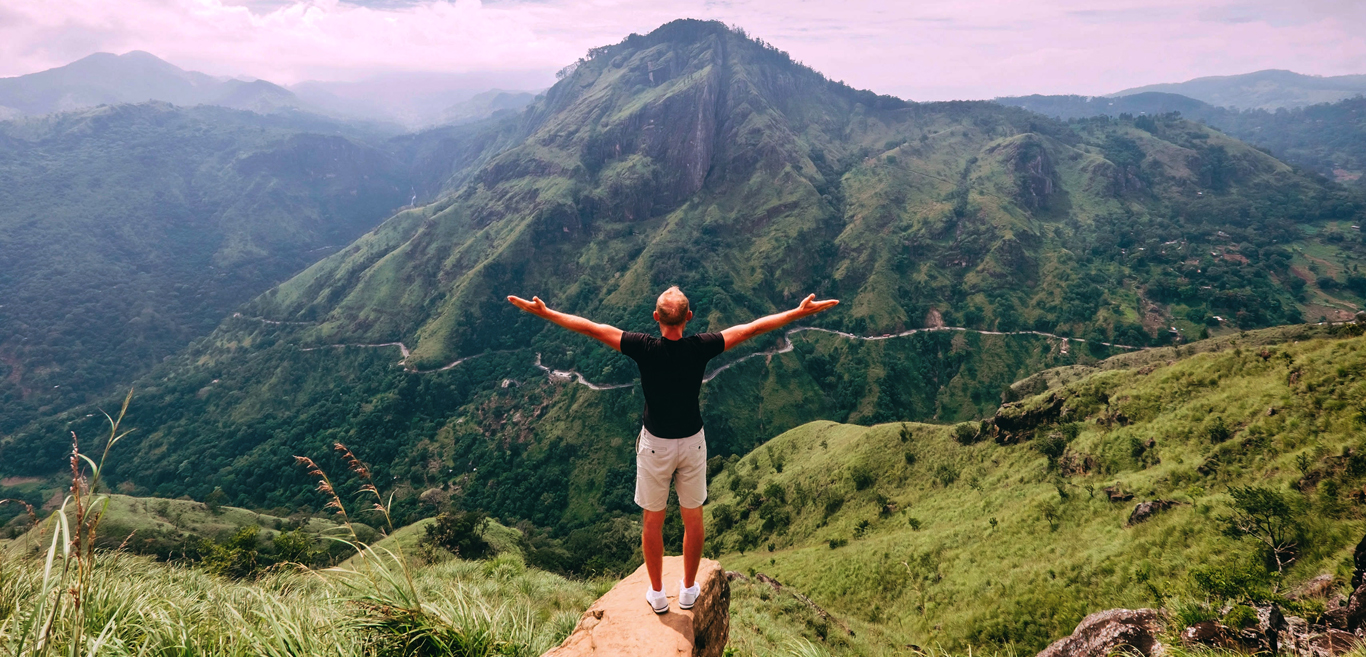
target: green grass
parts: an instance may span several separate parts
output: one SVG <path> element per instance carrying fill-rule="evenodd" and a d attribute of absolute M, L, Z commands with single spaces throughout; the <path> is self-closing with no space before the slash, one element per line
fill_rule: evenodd
<path fill-rule="evenodd" d="M 1343 455 L 1360 449 L 1360 371 L 1366 371 L 1366 338 L 1315 339 L 1262 348 L 1253 333 L 1238 345 L 1237 337 L 1214 341 L 1222 351 L 1199 353 L 1151 370 L 1142 363 L 1156 354 L 1126 356 L 1129 367 L 1098 371 L 1059 388 L 1080 429 L 1063 458 L 1089 466 L 1089 472 L 1063 476 L 1032 443 L 1005 447 L 990 441 L 964 446 L 953 440 L 950 427 L 918 424 L 861 427 L 819 421 L 785 433 L 736 462 L 712 482 L 711 522 L 720 508 L 749 509 L 748 518 L 711 539 L 729 569 L 761 571 L 795 587 L 850 624 L 877 624 L 884 645 L 998 646 L 1032 651 L 1065 634 L 1087 613 L 1113 607 L 1160 606 L 1167 600 L 1204 596 L 1188 576 L 1195 566 L 1255 562 L 1259 551 L 1252 542 L 1224 537 L 1218 517 L 1228 512 L 1227 487 L 1254 483 L 1288 491 L 1307 506 L 1304 548 L 1283 579 L 1283 587 L 1322 573 L 1350 575 L 1350 549 L 1366 530 L 1362 507 L 1342 493 L 1330 500 L 1323 485 L 1298 486 L 1302 454 L 1313 476 L 1340 482 L 1339 491 L 1351 490 L 1362 474 L 1345 469 Z M 1173 498 L 1182 504 L 1136 527 L 1124 526 L 1136 501 Z M 1203 432 L 1216 414 L 1233 430 L 1229 441 L 1213 445 Z M 1101 489 L 1115 484 L 1135 494 L 1133 502 L 1111 503 Z M 791 519 L 766 530 L 762 524 L 775 508 Z M 1219 461 L 1207 475 L 1198 471 L 1211 457 Z M 1151 437 L 1157 442 L 1153 450 L 1134 448 Z M 786 500 L 764 508 L 780 489 Z M 1123 426 L 1112 420 L 1117 412 L 1128 418 Z M 901 442 L 903 425 L 911 432 L 910 441 Z M 832 550 L 831 540 L 849 542 Z"/>
<path fill-rule="evenodd" d="M 563 639 L 573 628 L 582 610 L 600 593 L 599 587 L 524 568 L 516 559 L 483 563 L 455 560 L 412 570 L 412 590 L 391 586 L 386 578 L 331 571 L 276 571 L 253 581 L 226 580 L 199 571 L 123 554 L 99 556 L 92 585 L 85 593 L 87 636 L 103 638 L 100 654 L 329 655 L 372 655 L 396 641 L 380 601 L 399 607 L 399 588 L 412 600 L 411 613 L 426 635 L 463 636 L 452 654 L 537 656 Z M 42 578 L 42 562 L 35 559 L 0 560 L 0 650 L 15 650 Z M 53 641 L 55 650 L 18 654 L 66 654 L 63 639 L 71 630 L 59 621 Z M 80 654 L 95 654 L 94 645 L 84 647 Z"/>

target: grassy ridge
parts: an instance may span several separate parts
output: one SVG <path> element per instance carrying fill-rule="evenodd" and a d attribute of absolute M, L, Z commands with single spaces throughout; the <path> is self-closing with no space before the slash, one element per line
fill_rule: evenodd
<path fill-rule="evenodd" d="M 763 571 L 799 588 L 837 615 L 880 625 L 894 643 L 1017 646 L 1031 651 L 1068 632 L 1084 614 L 1104 608 L 1163 605 L 1207 596 L 1188 576 L 1195 567 L 1266 569 L 1255 544 L 1225 536 L 1219 518 L 1228 512 L 1230 486 L 1256 484 L 1282 490 L 1303 505 L 1304 533 L 1301 550 L 1282 580 L 1284 586 L 1327 572 L 1344 582 L 1351 570 L 1351 548 L 1366 530 L 1362 501 L 1349 494 L 1366 470 L 1352 465 L 1361 453 L 1361 372 L 1366 370 L 1366 338 L 1318 338 L 1263 348 L 1253 339 L 1223 341 L 1223 349 L 1145 366 L 1138 354 L 1129 359 L 1130 367 L 1097 372 L 1022 403 L 1038 405 L 1055 393 L 1066 396 L 1063 420 L 1040 427 L 1033 443 L 1005 446 L 990 441 L 963 445 L 952 427 L 912 424 L 859 427 L 819 421 L 785 433 L 731 465 L 712 482 L 711 521 L 719 530 L 718 515 L 734 517 L 733 526 L 714 534 L 712 550 L 724 553 L 728 567 Z M 1154 499 L 1175 500 L 1179 505 L 1138 526 L 1125 526 L 1135 502 Z M 1063 451 L 1045 454 L 1050 434 L 1073 434 Z M 1115 487 L 1136 495 L 1132 502 L 1112 502 L 1102 488 Z"/>

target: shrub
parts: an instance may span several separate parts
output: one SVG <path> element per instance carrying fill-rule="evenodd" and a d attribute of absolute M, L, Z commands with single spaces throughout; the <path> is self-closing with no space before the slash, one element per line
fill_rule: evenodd
<path fill-rule="evenodd" d="M 726 504 L 723 503 L 712 506 L 712 528 L 717 533 L 721 533 L 726 531 L 730 528 L 735 525 L 737 518 L 734 508 Z"/>
<path fill-rule="evenodd" d="M 216 575 L 234 578 L 245 578 L 252 577 L 259 573 L 261 566 L 258 558 L 259 528 L 254 525 L 242 528 L 222 544 L 205 540 L 201 546 L 202 562 L 208 571 Z"/>
<path fill-rule="evenodd" d="M 221 487 L 215 487 L 213 491 L 206 496 L 204 502 L 209 511 L 215 515 L 221 514 L 221 508 L 228 497 Z"/>
<path fill-rule="evenodd" d="M 1250 607 L 1245 605 L 1234 605 L 1224 617 L 1224 623 L 1230 627 L 1240 630 L 1256 625 L 1258 621 L 1256 611 Z"/>
<path fill-rule="evenodd" d="M 491 549 L 483 537 L 488 524 L 487 515 L 480 511 L 455 511 L 438 514 L 435 522 L 427 527 L 427 532 L 424 541 L 443 548 L 463 559 L 475 560 L 487 557 Z"/>
<path fill-rule="evenodd" d="M 854 531 L 854 538 L 862 538 L 867 532 L 871 525 L 870 521 L 866 519 L 858 521 Z"/>
<path fill-rule="evenodd" d="M 872 469 L 865 465 L 859 465 L 851 468 L 850 475 L 856 490 L 862 491 L 870 487 L 877 481 Z"/>
<path fill-rule="evenodd" d="M 1226 441 L 1232 436 L 1232 432 L 1221 416 L 1216 416 L 1205 429 L 1206 436 L 1212 442 L 1218 444 Z"/>
<path fill-rule="evenodd" d="M 1066 450 L 1068 445 L 1068 441 L 1064 434 L 1056 431 L 1048 432 L 1044 437 L 1035 440 L 1035 449 L 1047 458 L 1050 463 L 1050 467 L 1055 466 Z"/>
<path fill-rule="evenodd" d="M 848 544 L 848 540 L 844 538 L 831 538 L 828 544 L 830 549 L 835 549 L 843 547 Z"/>
<path fill-rule="evenodd" d="M 958 468 L 954 464 L 942 463 L 935 467 L 933 477 L 935 481 L 944 486 L 952 485 L 958 478 L 960 473 Z"/>
<path fill-rule="evenodd" d="M 292 531 L 276 533 L 272 541 L 276 558 L 280 561 L 307 565 L 313 563 L 315 552 L 315 547 L 313 539 L 302 531 L 297 529 Z"/>
<path fill-rule="evenodd" d="M 979 425 L 969 422 L 964 422 L 955 426 L 953 435 L 956 442 L 965 445 L 969 445 L 977 442 L 981 433 Z"/>
<path fill-rule="evenodd" d="M 910 465 L 914 465 L 917 461 L 917 457 L 916 453 L 908 449 L 904 454 L 905 463 L 909 466 Z"/>
<path fill-rule="evenodd" d="M 1222 561 L 1217 563 L 1197 566 L 1191 569 L 1190 576 L 1198 589 L 1211 596 L 1220 599 L 1256 599 L 1266 597 L 1269 593 L 1268 587 L 1269 573 L 1257 564 L 1242 564 L 1235 562 Z"/>
<path fill-rule="evenodd" d="M 918 531 L 922 527 L 922 523 L 917 517 L 911 517 L 907 520 L 909 525 L 913 531 Z"/>
<path fill-rule="evenodd" d="M 905 443 L 909 442 L 913 435 L 911 430 L 909 424 L 903 423 L 900 428 L 899 433 L 900 442 Z"/>
<path fill-rule="evenodd" d="M 786 493 L 782 486 L 776 482 L 769 482 L 765 487 L 761 496 L 766 500 L 775 500 L 782 503 L 786 503 Z"/>

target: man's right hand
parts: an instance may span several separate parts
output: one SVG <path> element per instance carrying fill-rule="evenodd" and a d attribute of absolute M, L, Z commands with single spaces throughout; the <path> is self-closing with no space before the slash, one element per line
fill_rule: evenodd
<path fill-rule="evenodd" d="M 822 312 L 839 304 L 839 301 L 835 299 L 820 301 L 815 301 L 815 294 L 811 294 L 803 300 L 796 310 L 802 318 Z"/>
<path fill-rule="evenodd" d="M 747 324 L 732 327 L 722 331 L 726 349 L 730 349 L 743 342 L 756 336 L 784 326 L 794 321 L 830 309 L 840 302 L 834 299 L 821 301 L 816 301 L 815 295 L 811 294 L 803 300 L 796 309 L 763 317 Z"/>

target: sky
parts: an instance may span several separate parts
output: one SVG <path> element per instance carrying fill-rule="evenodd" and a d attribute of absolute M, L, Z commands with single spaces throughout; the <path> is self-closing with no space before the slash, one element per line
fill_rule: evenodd
<path fill-rule="evenodd" d="M 0 78 L 57 67 L 95 52 L 148 51 L 183 68 L 217 75 L 261 78 L 285 85 L 307 80 L 354 80 L 389 72 L 518 72 L 519 78 L 553 80 L 553 72 L 579 58 L 591 47 L 618 42 L 632 32 L 644 33 L 677 17 L 716 19 L 745 29 L 830 77 L 859 87 L 914 100 L 972 99 L 1035 93 L 1098 95 L 1140 85 L 1277 68 L 1318 75 L 1366 73 L 1366 2 L 1353 0 L 1111 0 L 1104 2 L 1069 0 L 931 0 L 920 2 L 805 0 L 689 0 L 680 2 L 605 0 L 149 0 L 0 0 Z"/>

